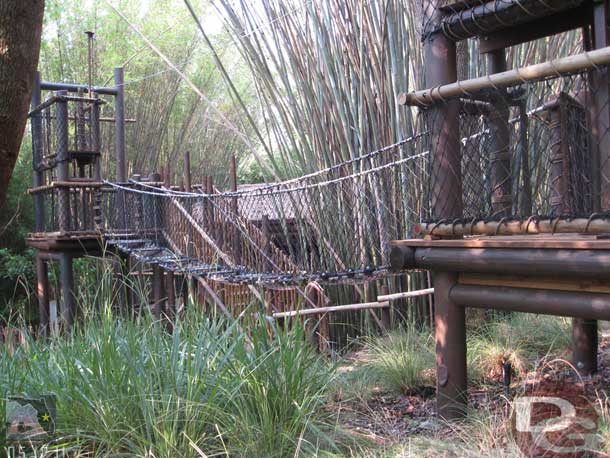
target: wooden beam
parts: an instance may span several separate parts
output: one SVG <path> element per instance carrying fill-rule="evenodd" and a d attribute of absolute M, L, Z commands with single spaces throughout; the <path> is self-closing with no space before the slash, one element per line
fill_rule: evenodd
<path fill-rule="evenodd" d="M 610 282 L 605 280 L 564 278 L 512 275 L 500 275 L 469 273 L 460 273 L 458 283 L 466 285 L 491 286 L 496 286 L 520 288 L 583 292 L 592 293 L 603 293 L 610 294 Z"/>
<path fill-rule="evenodd" d="M 591 24 L 592 20 L 592 9 L 589 5 L 573 9 L 523 24 L 516 25 L 510 28 L 492 33 L 481 37 L 479 46 L 481 54 L 492 52 L 501 49 L 553 35 L 565 32 Z"/>

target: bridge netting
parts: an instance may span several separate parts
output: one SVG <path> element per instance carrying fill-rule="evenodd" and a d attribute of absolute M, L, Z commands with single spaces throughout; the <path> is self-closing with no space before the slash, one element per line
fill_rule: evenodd
<path fill-rule="evenodd" d="M 488 88 L 410 109 L 417 110 L 419 134 L 353 160 L 296 179 L 220 194 L 184 193 L 133 182 L 127 187 L 115 186 L 129 216 L 126 229 L 152 234 L 155 244 L 181 256 L 207 261 L 205 275 L 238 282 L 350 281 L 361 277 L 387 274 L 390 240 L 412 237 L 413 230 L 424 226 L 430 234 L 437 226 L 461 227 L 460 236 L 480 223 L 495 223 L 495 234 L 502 225 L 517 221 L 527 232 L 547 218 L 555 231 L 558 222 L 584 218 L 588 231 L 592 219 L 607 219 L 610 208 L 607 152 L 610 139 L 608 128 L 591 122 L 608 110 L 608 88 L 596 80 L 599 70 L 560 75 L 507 87 Z M 450 195 L 445 191 L 447 180 L 459 180 L 462 195 Z M 447 129 L 447 115 L 456 115 L 452 135 L 439 135 L 439 129 Z M 459 148 L 458 160 L 447 160 L 448 146 Z M 573 232 L 583 232 L 576 225 Z"/>
<path fill-rule="evenodd" d="M 123 250 L 135 255 L 164 257 L 166 266 L 171 263 L 178 269 L 189 270 L 199 275 L 230 282 L 287 283 L 310 281 L 348 282 L 387 274 L 390 240 L 406 237 L 421 220 L 425 207 L 428 153 L 425 149 L 425 134 L 403 140 L 354 160 L 292 180 L 279 183 L 249 186 L 236 192 L 209 194 L 198 192 L 181 192 L 133 180 L 127 185 L 108 183 L 116 192 L 107 194 L 112 197 L 112 229 L 106 237 Z"/>
<path fill-rule="evenodd" d="M 313 280 L 329 282 L 356 282 L 363 278 L 388 275 L 390 240 L 409 238 L 417 228 L 428 234 L 463 236 L 481 233 L 496 235 L 516 221 L 517 232 L 559 228 L 563 231 L 586 232 L 600 221 L 610 222 L 610 177 L 609 89 L 607 80 L 598 76 L 609 69 L 599 66 L 595 69 L 524 82 L 508 87 L 489 87 L 404 108 L 413 112 L 417 133 L 396 143 L 326 169 L 283 182 L 244 186 L 236 192 L 182 192 L 149 182 L 47 185 L 36 191 L 50 210 L 44 224 L 44 233 L 62 231 L 62 217 L 55 203 L 62 192 L 71 216 L 69 232 L 98 232 L 109 242 L 143 262 L 161 264 L 164 268 L 236 283 L 298 283 Z M 446 192 L 450 179 L 461 192 Z M 580 218 L 584 223 L 574 226 L 562 223 Z M 538 223 L 546 218 L 548 224 L 544 227 Z"/>

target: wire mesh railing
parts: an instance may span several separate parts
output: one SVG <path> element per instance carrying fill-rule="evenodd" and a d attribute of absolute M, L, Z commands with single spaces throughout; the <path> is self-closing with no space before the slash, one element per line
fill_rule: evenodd
<path fill-rule="evenodd" d="M 427 230 L 439 225 L 476 225 L 476 221 L 523 221 L 545 219 L 605 218 L 610 210 L 609 154 L 608 79 L 598 80 L 599 72 L 608 72 L 606 67 L 589 71 L 555 76 L 501 88 L 487 88 L 444 99 L 424 107 L 421 112 L 430 135 L 428 147 L 430 151 L 428 192 L 430 205 L 425 219 Z"/>

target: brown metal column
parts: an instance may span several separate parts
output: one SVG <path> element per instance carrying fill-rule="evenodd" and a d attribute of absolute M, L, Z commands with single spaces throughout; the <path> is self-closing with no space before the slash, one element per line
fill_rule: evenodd
<path fill-rule="evenodd" d="M 435 272 L 434 278 L 435 298 L 435 327 L 436 349 L 437 391 L 437 408 L 439 416 L 446 419 L 458 418 L 464 415 L 467 403 L 466 390 L 466 334 L 464 309 L 452 303 L 449 297 L 450 288 L 457 282 L 456 274 Z M 459 119 L 459 101 L 451 101 L 430 109 L 429 128 L 431 132 L 431 174 L 430 178 L 432 218 L 437 219 L 461 218 L 463 212 L 461 170 Z M 441 33 L 428 34 L 442 16 L 437 0 L 423 0 L 424 32 L 425 83 L 427 87 L 435 87 L 457 81 L 456 44 Z"/>
<path fill-rule="evenodd" d="M 491 164 L 492 206 L 493 215 L 499 217 L 512 215 L 512 194 L 511 163 L 509 123 L 509 108 L 506 98 L 506 94 L 503 90 L 498 96 L 489 115 L 491 146 L 490 158 Z M 487 54 L 488 70 L 489 74 L 499 73 L 507 70 L 505 49 L 500 49 Z"/>
<path fill-rule="evenodd" d="M 466 329 L 465 322 L 465 308 L 454 303 L 450 298 L 450 290 L 457 282 L 457 273 L 435 272 L 434 279 L 436 360 L 437 372 L 437 409 L 439 417 L 446 419 L 460 418 L 466 414 L 467 397 Z"/>
<path fill-rule="evenodd" d="M 430 179 L 432 218 L 439 219 L 462 218 L 462 192 L 460 150 L 459 113 L 459 101 L 455 100 L 441 104 L 429 110 L 429 128 L 431 132 L 431 174 Z M 429 88 L 455 82 L 457 78 L 456 51 L 456 44 L 440 33 L 436 33 L 424 38 L 425 78 L 425 84 Z M 424 0 L 425 27 L 424 32 L 440 19 L 441 14 L 437 7 L 437 0 Z"/>
<path fill-rule="evenodd" d="M 49 333 L 49 291 L 48 268 L 46 261 L 37 253 L 36 259 L 37 281 L 37 292 L 39 307 L 39 329 L 38 333 L 39 337 L 46 337 Z"/>
<path fill-rule="evenodd" d="M 598 170 L 594 175 L 594 179 L 597 189 L 595 189 L 597 198 L 594 207 L 595 211 L 605 211 L 610 210 L 610 93 L 608 67 L 603 67 L 592 72 L 590 92 L 591 120 L 594 144 L 593 149 L 594 163 Z M 608 27 L 608 18 L 610 6 L 608 0 L 595 2 L 594 9 L 593 36 L 594 48 L 598 49 L 608 46 L 610 39 Z"/>
<path fill-rule="evenodd" d="M 598 326 L 597 321 L 578 318 L 573 318 L 572 323 L 573 353 L 573 363 L 581 375 L 589 375 L 597 372 L 598 333 Z"/>
<path fill-rule="evenodd" d="M 610 209 L 610 93 L 608 69 L 605 67 L 592 72 L 589 100 L 593 143 L 592 150 L 594 168 L 593 173 L 594 198 L 593 207 L 595 211 L 606 211 Z M 573 331 L 573 362 L 581 374 L 587 375 L 597 371 L 598 331 L 597 321 L 578 319 L 574 318 L 572 323 Z M 594 15 L 593 30 L 594 48 L 598 49 L 607 46 L 610 42 L 608 27 L 608 19 L 610 4 L 609 0 L 605 0 L 594 3 Z"/>

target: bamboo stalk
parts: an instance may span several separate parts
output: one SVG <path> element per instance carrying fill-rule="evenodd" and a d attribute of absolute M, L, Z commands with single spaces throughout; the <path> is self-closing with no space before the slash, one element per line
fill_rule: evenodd
<path fill-rule="evenodd" d="M 569 219 L 554 218 L 519 220 L 493 221 L 476 221 L 472 223 L 443 223 L 439 224 L 431 223 L 421 224 L 418 229 L 420 234 L 436 236 L 454 236 L 485 235 L 489 236 L 502 235 L 534 234 L 575 233 L 601 234 L 610 232 L 610 219 L 606 217 L 579 218 Z"/>
<path fill-rule="evenodd" d="M 575 72 L 585 71 L 610 64 L 610 47 L 606 47 L 597 50 L 586 52 L 525 67 L 467 80 L 409 93 L 403 93 L 398 96 L 400 105 L 421 106 L 427 106 L 433 103 L 442 102 L 454 97 L 463 96 L 486 89 L 504 88 L 522 83 L 535 81 L 554 76 L 565 76 Z"/>
<path fill-rule="evenodd" d="M 354 304 L 335 306 L 323 307 L 308 309 L 303 309 L 284 312 L 279 312 L 272 315 L 273 318 L 282 318 L 298 316 L 313 315 L 317 315 L 336 312 L 352 311 L 361 310 L 365 310 L 389 307 L 389 302 L 370 302 L 366 303 Z"/>
<path fill-rule="evenodd" d="M 434 292 L 434 288 L 429 288 L 425 289 L 418 290 L 405 292 L 389 294 L 385 295 L 379 295 L 377 298 L 378 302 L 390 301 L 402 299 L 407 298 L 423 296 L 432 295 Z"/>

